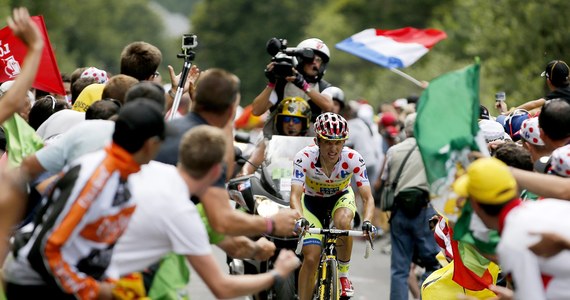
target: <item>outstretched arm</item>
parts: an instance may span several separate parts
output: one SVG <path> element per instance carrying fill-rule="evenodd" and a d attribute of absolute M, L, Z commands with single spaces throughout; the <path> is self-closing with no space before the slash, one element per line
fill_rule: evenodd
<path fill-rule="evenodd" d="M 517 107 L 517 109 L 524 109 L 528 111 L 541 108 L 544 104 L 546 102 L 545 99 L 541 98 L 540 99 L 529 101 Z"/>
<path fill-rule="evenodd" d="M 231 235 L 245 235 L 250 236 L 263 234 L 272 229 L 274 234 L 280 236 L 289 236 L 293 235 L 295 220 L 299 217 L 295 211 L 287 209 L 283 209 L 271 218 L 275 224 L 272 224 L 271 221 L 259 216 L 254 216 L 234 209 L 230 206 L 228 193 L 224 188 L 216 187 L 209 187 L 204 194 L 200 198 L 200 202 L 203 203 L 208 219 L 213 229 L 219 233 Z"/>
<path fill-rule="evenodd" d="M 520 187 L 540 196 L 548 198 L 552 198 L 570 200 L 570 179 L 562 177 L 554 176 L 512 168 L 511 171 L 517 182 Z"/>
<path fill-rule="evenodd" d="M 0 106 L 0 123 L 2 123 L 16 112 L 20 110 L 26 102 L 22 100 L 27 97 L 27 92 L 31 87 L 36 76 L 41 58 L 44 42 L 39 29 L 30 16 L 26 8 L 15 8 L 12 17 L 9 17 L 7 21 L 9 26 L 17 37 L 21 39 L 28 47 L 28 51 L 24 60 L 22 69 L 11 88 L 1 97 Z"/>
<path fill-rule="evenodd" d="M 265 140 L 263 140 L 257 144 L 252 154 L 247 162 L 243 165 L 241 173 L 243 175 L 247 175 L 252 174 L 260 167 L 263 162 L 265 158 L 265 151 L 266 147 Z"/>
<path fill-rule="evenodd" d="M 253 241 L 249 238 L 244 236 L 238 236 L 234 237 L 230 236 L 226 236 L 223 240 L 216 245 L 224 251 L 229 256 L 235 258 L 253 258 L 260 261 L 268 259 L 273 256 L 276 248 L 274 243 L 268 240 L 264 237 L 259 238 L 257 241 Z"/>
<path fill-rule="evenodd" d="M 275 263 L 275 272 L 271 272 L 253 275 L 229 275 L 223 273 L 212 255 L 198 256 L 187 256 L 187 259 L 215 296 L 217 298 L 231 298 L 254 293 L 268 288 L 275 283 L 275 275 L 281 278 L 285 278 L 288 274 L 294 270 L 300 265 L 300 261 L 292 251 L 288 250 L 282 250 Z"/>

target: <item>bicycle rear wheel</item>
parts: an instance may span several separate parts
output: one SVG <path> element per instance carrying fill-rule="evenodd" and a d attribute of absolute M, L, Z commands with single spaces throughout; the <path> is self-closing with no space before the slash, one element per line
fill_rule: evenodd
<path fill-rule="evenodd" d="M 338 274 L 338 262 L 334 259 L 330 259 L 325 261 L 325 266 L 323 267 L 326 277 L 326 279 L 320 287 L 320 300 L 338 300 L 340 297 L 340 288 L 339 290 L 340 284 Z"/>

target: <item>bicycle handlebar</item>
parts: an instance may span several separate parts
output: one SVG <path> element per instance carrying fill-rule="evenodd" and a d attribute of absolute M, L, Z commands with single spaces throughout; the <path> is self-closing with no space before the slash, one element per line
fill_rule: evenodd
<path fill-rule="evenodd" d="M 344 230 L 332 228 L 331 229 L 313 228 L 309 228 L 306 232 L 306 233 L 315 234 L 328 234 L 338 236 L 365 236 L 364 232 L 360 230 Z"/>
<path fill-rule="evenodd" d="M 299 240 L 295 252 L 298 256 L 301 252 L 302 248 L 302 238 L 306 233 L 315 234 L 327 234 L 337 236 L 359 236 L 366 237 L 368 242 L 366 248 L 364 257 L 368 258 L 371 251 L 374 249 L 373 242 L 372 231 L 365 235 L 365 232 L 361 230 L 346 230 L 331 228 L 332 229 L 314 228 L 310 228 L 306 229 L 301 227 L 301 231 L 299 235 Z"/>

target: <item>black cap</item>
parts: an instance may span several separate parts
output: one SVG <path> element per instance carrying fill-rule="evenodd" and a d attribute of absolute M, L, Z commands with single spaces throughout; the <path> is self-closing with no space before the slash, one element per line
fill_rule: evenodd
<path fill-rule="evenodd" d="M 166 127 L 162 113 L 162 107 L 152 100 L 145 98 L 139 98 L 125 104 L 121 109 L 115 124 L 115 130 L 113 136 L 113 141 L 120 146 L 129 152 L 134 153 L 141 149 L 145 141 L 152 137 L 157 137 L 164 141 L 166 131 Z"/>
<path fill-rule="evenodd" d="M 490 119 L 490 115 L 488 110 L 485 106 L 481 105 L 480 106 L 480 112 L 479 119 L 484 119 L 488 120 Z"/>
<path fill-rule="evenodd" d="M 564 61 L 560 60 L 553 60 L 546 65 L 545 71 L 540 76 L 548 78 L 555 87 L 564 87 L 570 84 L 569 77 L 570 69 L 568 65 Z"/>

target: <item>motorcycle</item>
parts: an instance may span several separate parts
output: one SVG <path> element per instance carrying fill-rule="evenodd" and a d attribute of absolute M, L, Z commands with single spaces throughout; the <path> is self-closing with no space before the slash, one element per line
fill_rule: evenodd
<path fill-rule="evenodd" d="M 281 209 L 290 207 L 289 203 L 293 165 L 293 160 L 296 153 L 305 147 L 314 143 L 314 139 L 310 137 L 298 137 L 274 135 L 267 145 L 264 163 L 253 174 L 232 179 L 228 182 L 228 191 L 237 208 L 251 214 L 259 215 L 263 217 L 271 217 Z M 266 261 L 245 260 L 228 257 L 228 262 L 231 274 L 255 274 L 268 272 L 272 269 L 278 253 L 282 249 L 296 250 L 298 237 L 281 237 L 269 235 L 264 236 L 276 245 L 275 255 Z M 256 295 L 255 299 L 296 299 L 297 271 L 285 279 L 282 283 Z"/>

